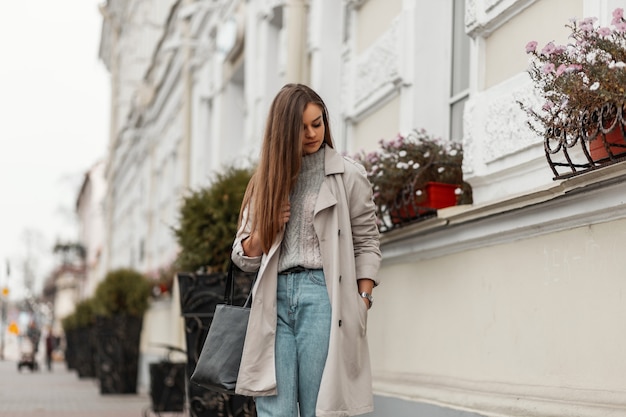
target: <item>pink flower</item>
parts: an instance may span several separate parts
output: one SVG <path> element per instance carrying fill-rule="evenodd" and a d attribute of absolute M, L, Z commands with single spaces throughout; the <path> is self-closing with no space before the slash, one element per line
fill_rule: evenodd
<path fill-rule="evenodd" d="M 621 33 L 625 33 L 626 31 L 626 22 L 623 21 L 616 24 L 615 23 L 615 28 L 616 32 Z"/>
<path fill-rule="evenodd" d="M 603 27 L 598 29 L 598 34 L 603 37 L 607 37 L 611 35 L 612 32 L 610 28 L 606 27 Z"/>
<path fill-rule="evenodd" d="M 555 65 L 552 63 L 546 63 L 542 68 L 542 72 L 546 74 L 548 74 L 555 71 Z"/>
<path fill-rule="evenodd" d="M 545 45 L 541 52 L 543 54 L 546 56 L 548 56 L 555 51 L 555 46 L 553 42 L 549 42 L 549 43 Z"/>
<path fill-rule="evenodd" d="M 589 33 L 594 31 L 594 22 L 598 19 L 594 17 L 589 17 L 584 19 L 579 22 L 579 26 L 582 31 L 587 32 Z"/>
<path fill-rule="evenodd" d="M 560 64 L 556 71 L 556 75 L 557 77 L 561 75 L 566 71 L 567 67 L 567 65 L 565 64 Z"/>
<path fill-rule="evenodd" d="M 554 50 L 553 53 L 557 54 L 561 54 L 565 52 L 566 51 L 566 47 L 563 45 L 557 45 Z"/>
<path fill-rule="evenodd" d="M 546 101 L 542 107 L 542 108 L 544 111 L 548 111 L 554 107 L 554 103 L 550 101 Z"/>
<path fill-rule="evenodd" d="M 623 9 L 621 8 L 616 8 L 612 13 L 613 19 L 611 23 L 614 25 L 618 24 L 619 23 L 623 20 Z"/>
<path fill-rule="evenodd" d="M 538 43 L 535 41 L 531 41 L 527 43 L 525 48 L 526 52 L 527 53 L 531 53 L 536 51 L 536 48 Z"/>

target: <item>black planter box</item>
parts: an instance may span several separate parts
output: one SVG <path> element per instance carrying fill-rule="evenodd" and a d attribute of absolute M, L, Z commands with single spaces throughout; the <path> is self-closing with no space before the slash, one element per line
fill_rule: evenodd
<path fill-rule="evenodd" d="M 66 364 L 67 370 L 72 370 L 76 369 L 76 346 L 77 342 L 76 329 L 65 330 L 65 346 L 64 357 Z"/>
<path fill-rule="evenodd" d="M 118 394 L 137 393 L 137 382 L 139 358 L 139 347 L 142 324 L 142 317 L 124 315 L 109 317 L 96 317 L 96 324 L 98 345 L 97 356 L 98 367 L 97 371 L 101 394 Z"/>
<path fill-rule="evenodd" d="M 74 354 L 75 358 L 74 363 L 74 368 L 77 371 L 79 378 L 96 378 L 96 350 L 97 352 L 95 328 L 92 326 L 86 326 L 75 329 L 74 342 Z"/>

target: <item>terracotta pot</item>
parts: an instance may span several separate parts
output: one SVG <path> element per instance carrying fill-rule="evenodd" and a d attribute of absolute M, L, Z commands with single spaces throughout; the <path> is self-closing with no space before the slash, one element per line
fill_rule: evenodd
<path fill-rule="evenodd" d="M 626 141 L 618 124 L 612 131 L 606 134 L 606 141 L 609 145 L 610 150 L 613 156 L 617 156 L 626 153 Z M 592 160 L 596 162 L 605 159 L 609 159 L 609 155 L 604 144 L 603 136 L 600 132 L 595 138 L 595 139 L 589 142 L 589 149 Z M 612 146 L 614 145 L 622 145 L 620 146 Z"/>
<path fill-rule="evenodd" d="M 415 195 L 413 199 L 408 201 L 404 198 L 398 199 L 404 203 L 398 205 L 396 209 L 388 210 L 393 224 L 398 224 L 415 219 L 421 216 L 432 213 L 438 209 L 457 205 L 457 200 L 456 189 L 461 187 L 459 185 L 434 182 L 428 182 L 425 187 L 424 192 L 420 195 Z"/>

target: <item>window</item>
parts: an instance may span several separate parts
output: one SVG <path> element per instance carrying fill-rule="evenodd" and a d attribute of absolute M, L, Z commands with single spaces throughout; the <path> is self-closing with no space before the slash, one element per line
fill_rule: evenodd
<path fill-rule="evenodd" d="M 453 20 L 452 49 L 451 87 L 449 104 L 450 106 L 450 138 L 454 141 L 461 141 L 463 137 L 463 119 L 464 107 L 469 95 L 469 38 L 465 32 L 464 17 L 465 19 L 465 0 L 453 0 Z"/>

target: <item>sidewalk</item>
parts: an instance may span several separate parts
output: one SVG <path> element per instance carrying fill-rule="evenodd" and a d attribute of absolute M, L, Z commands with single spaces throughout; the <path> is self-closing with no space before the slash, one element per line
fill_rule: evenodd
<path fill-rule="evenodd" d="M 97 380 L 93 378 L 79 379 L 75 371 L 69 371 L 64 363 L 55 363 L 51 372 L 46 369 L 44 364 L 40 359 L 39 364 L 40 370 L 36 372 L 23 368 L 19 373 L 17 369 L 17 362 L 13 360 L 0 361 L 0 417 L 141 417 L 144 410 L 151 406 L 150 398 L 146 393 L 122 395 L 100 395 Z"/>

